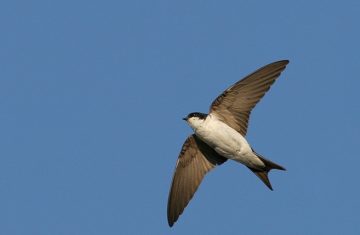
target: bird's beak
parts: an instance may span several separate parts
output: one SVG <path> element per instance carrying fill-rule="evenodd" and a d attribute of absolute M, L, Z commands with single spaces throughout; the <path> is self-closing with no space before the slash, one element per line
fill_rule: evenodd
<path fill-rule="evenodd" d="M 187 117 L 183 117 L 185 118 L 182 118 L 182 120 L 187 121 Z"/>

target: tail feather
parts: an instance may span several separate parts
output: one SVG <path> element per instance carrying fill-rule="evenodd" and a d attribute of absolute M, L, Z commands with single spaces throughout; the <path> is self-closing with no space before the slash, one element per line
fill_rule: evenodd
<path fill-rule="evenodd" d="M 271 190 L 273 190 L 273 189 L 268 177 L 268 172 L 266 171 L 260 171 L 252 168 L 248 168 L 251 170 L 258 176 L 267 187 Z"/>
<path fill-rule="evenodd" d="M 260 159 L 265 164 L 265 168 L 261 170 L 249 167 L 250 170 L 254 172 L 270 190 L 273 190 L 270 181 L 268 177 L 268 172 L 273 169 L 283 170 L 287 170 L 285 168 L 271 161 L 266 159 L 259 154 L 254 151 L 254 152 Z"/>

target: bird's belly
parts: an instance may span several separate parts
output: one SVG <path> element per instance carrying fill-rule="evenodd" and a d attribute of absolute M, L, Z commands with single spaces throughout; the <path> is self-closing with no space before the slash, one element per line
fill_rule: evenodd
<path fill-rule="evenodd" d="M 213 147 L 216 152 L 225 157 L 232 159 L 244 152 L 246 145 L 245 143 L 236 138 L 236 136 L 228 135 L 223 134 L 225 133 L 217 133 L 219 134 L 214 133 L 213 135 L 207 136 L 209 137 L 205 139 L 207 139 L 209 143 L 208 144 Z"/>
<path fill-rule="evenodd" d="M 196 134 L 205 142 L 210 146 L 218 153 L 223 156 L 230 159 L 234 159 L 247 153 L 248 152 L 252 152 L 251 148 L 245 138 L 239 133 L 230 127 L 226 125 L 217 124 L 219 126 L 213 126 L 202 129 L 196 131 Z"/>
<path fill-rule="evenodd" d="M 195 134 L 206 143 L 216 151 L 220 155 L 229 159 L 234 160 L 252 168 L 258 168 L 264 166 L 263 162 L 254 154 L 249 144 L 245 138 L 238 132 L 227 125 L 221 122 L 213 122 L 212 124 L 196 130 Z"/>

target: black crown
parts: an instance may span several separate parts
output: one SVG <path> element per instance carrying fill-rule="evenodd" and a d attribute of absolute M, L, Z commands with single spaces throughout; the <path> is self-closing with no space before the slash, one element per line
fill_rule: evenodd
<path fill-rule="evenodd" d="M 189 114 L 188 114 L 187 118 L 190 119 L 188 118 L 194 117 L 198 117 L 200 119 L 205 119 L 207 116 L 207 114 L 202 113 L 198 112 L 194 112 Z"/>

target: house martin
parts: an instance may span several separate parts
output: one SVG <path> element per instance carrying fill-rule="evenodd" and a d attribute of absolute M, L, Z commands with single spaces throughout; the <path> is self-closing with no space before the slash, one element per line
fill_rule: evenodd
<path fill-rule="evenodd" d="M 168 201 L 167 213 L 168 223 L 170 227 L 176 222 L 195 193 L 205 175 L 216 166 L 220 165 L 229 159 L 241 163 L 247 167 L 260 178 L 265 185 L 272 191 L 272 187 L 268 177 L 268 172 L 273 169 L 285 170 L 285 168 L 263 157 L 253 149 L 245 138 L 247 131 L 249 117 L 252 110 L 284 70 L 289 62 L 288 60 L 282 60 L 267 65 L 257 70 L 231 86 L 213 101 L 210 107 L 209 114 L 194 112 L 187 115 L 184 119 L 193 130 L 195 132 L 187 138 L 181 149 L 176 165 L 171 185 Z"/>

